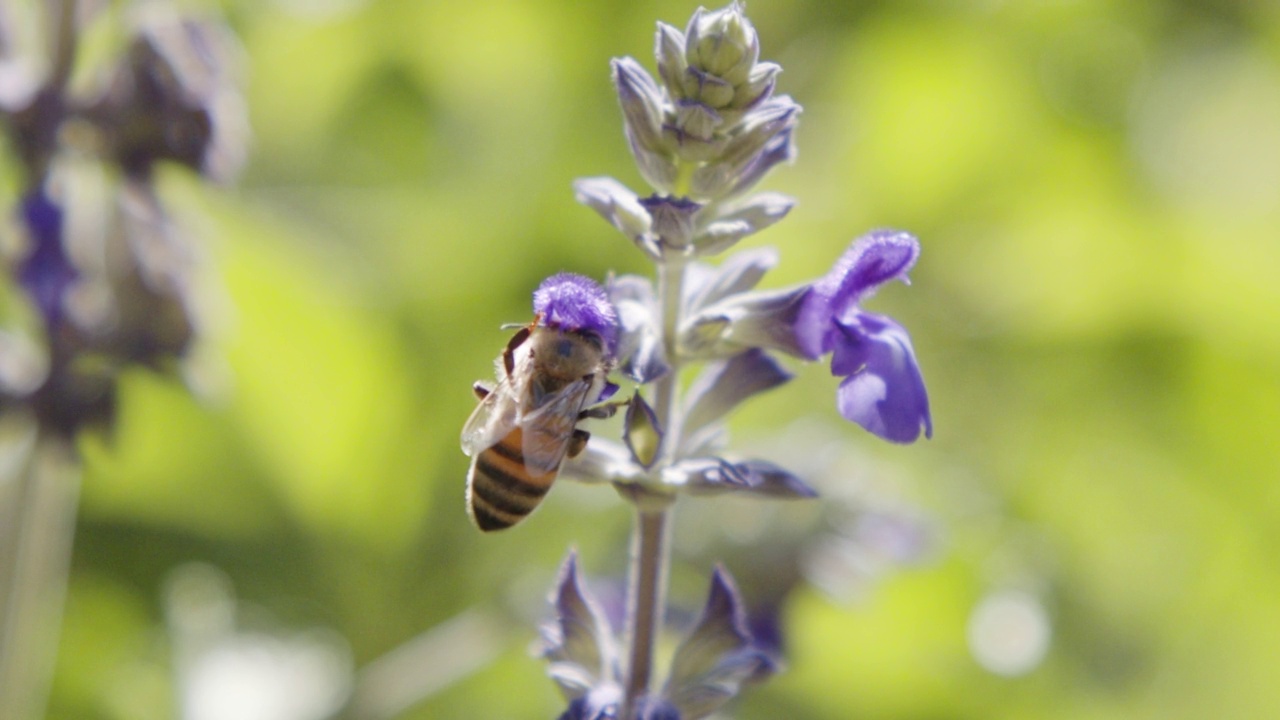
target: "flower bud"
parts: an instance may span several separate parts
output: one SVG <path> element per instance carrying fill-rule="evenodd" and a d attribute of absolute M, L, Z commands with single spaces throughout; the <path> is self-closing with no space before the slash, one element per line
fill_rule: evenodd
<path fill-rule="evenodd" d="M 721 77 L 735 85 L 745 81 L 759 56 L 759 42 L 757 32 L 744 14 L 742 6 L 736 1 L 725 8 L 710 12 L 700 8 L 691 19 L 686 34 L 686 58 L 689 66 Z"/>
<path fill-rule="evenodd" d="M 629 404 L 624 420 L 624 440 L 632 455 L 632 459 L 647 470 L 653 467 L 660 455 L 666 430 L 660 426 L 655 412 L 637 390 Z"/>
<path fill-rule="evenodd" d="M 659 22 L 655 46 L 655 54 L 658 64 L 659 74 L 664 84 L 669 90 L 680 86 L 688 65 L 685 56 L 685 38 L 679 30 L 669 25 Z"/>
<path fill-rule="evenodd" d="M 664 102 L 661 90 L 649 74 L 633 59 L 628 57 L 613 60 L 613 79 L 622 109 L 627 130 L 641 147 L 649 151 L 661 151 L 667 149 L 661 133 L 664 110 Z"/>

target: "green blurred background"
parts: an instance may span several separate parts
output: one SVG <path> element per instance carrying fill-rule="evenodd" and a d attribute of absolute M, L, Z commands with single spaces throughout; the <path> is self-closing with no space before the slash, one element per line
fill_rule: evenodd
<path fill-rule="evenodd" d="M 825 367 L 797 367 L 798 381 L 752 404 L 734 426 L 740 438 L 777 437 L 803 416 L 856 457 L 858 490 L 928 518 L 933 544 L 922 560 L 880 575 L 850 601 L 802 586 L 784 607 L 789 670 L 746 696 L 735 717 L 792 719 L 1280 718 L 1280 253 L 1280 4 L 1250 0 L 1000 0 L 843 3 L 755 0 L 748 7 L 768 58 L 785 66 L 779 87 L 803 105 L 797 164 L 774 173 L 764 185 L 800 199 L 788 220 L 747 242 L 780 247 L 783 262 L 764 282 L 776 287 L 821 275 L 854 236 L 879 225 L 913 230 L 925 247 L 910 288 L 891 286 L 868 304 L 910 328 L 932 396 L 935 438 L 909 447 L 888 446 L 838 418 Z M 222 569 L 242 603 L 241 623 L 288 634 L 324 627 L 342 636 L 357 669 L 460 614 L 407 683 L 430 693 L 403 718 L 552 718 L 564 705 L 529 650 L 558 563 L 572 544 L 593 579 L 623 574 L 630 516 L 611 490 L 563 484 L 533 519 L 509 533 L 483 538 L 466 521 L 458 433 L 506 335 L 498 326 L 528 319 L 530 291 L 551 272 L 645 271 L 639 252 L 572 198 L 573 178 L 612 174 L 639 191 L 608 77 L 609 58 L 632 54 L 650 69 L 654 21 L 685 25 L 691 2 L 483 2 L 228 0 L 219 7 L 244 44 L 254 149 L 236 188 L 209 190 L 174 170 L 162 190 L 203 242 L 222 290 L 216 345 L 226 382 L 203 402 L 178 384 L 141 373 L 128 376 L 117 437 L 84 437 L 87 465 L 51 718 L 144 720 L 173 717 L 176 696 L 163 618 L 165 578 L 192 560 Z M 1047 653 L 1004 675 L 986 670 L 974 648 L 975 608 L 1012 590 L 1031 600 L 1031 630 L 1052 628 Z M 697 607 L 712 556 L 678 532 L 673 604 Z M 680 505 L 686 523 L 732 523 L 759 510 L 703 500 Z M 774 546 L 767 531 L 722 554 L 735 576 L 752 576 L 752 550 Z M 441 668 L 472 655 L 478 669 L 452 683 Z M 1016 623 L 996 628 L 995 643 L 1026 639 Z"/>

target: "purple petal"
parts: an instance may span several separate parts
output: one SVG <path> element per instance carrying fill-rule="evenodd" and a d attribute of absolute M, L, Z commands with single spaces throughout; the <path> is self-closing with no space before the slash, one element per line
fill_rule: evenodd
<path fill-rule="evenodd" d="M 909 233 L 890 230 L 878 230 L 867 234 L 855 241 L 824 277 L 815 283 L 797 318 L 796 331 L 800 346 L 814 359 L 832 350 L 836 340 L 836 330 L 831 320 L 847 316 L 860 300 L 870 295 L 880 285 L 896 278 L 907 282 L 906 274 L 916 262 L 920 252 L 918 240 Z"/>
<path fill-rule="evenodd" d="M 533 302 L 534 310 L 543 325 L 571 332 L 592 333 L 600 337 L 611 356 L 616 349 L 618 319 L 616 310 L 602 287 L 587 277 L 571 273 L 560 273 L 545 280 L 534 293 Z"/>
<path fill-rule="evenodd" d="M 837 406 L 842 416 L 859 424 L 873 434 L 894 442 L 911 443 L 919 437 L 923 425 L 925 437 L 931 437 L 932 429 L 927 393 L 909 336 L 901 326 L 884 316 L 859 313 L 849 320 L 837 323 L 837 337 L 832 359 L 832 374 L 846 377 L 837 390 Z"/>
<path fill-rule="evenodd" d="M 30 254 L 19 264 L 18 273 L 19 282 L 28 293 L 49 326 L 57 325 L 64 316 L 63 302 L 68 289 L 79 279 L 79 274 L 67 255 L 63 240 L 64 222 L 63 211 L 40 190 L 25 196 L 21 204 L 22 219 L 31 241 Z"/>

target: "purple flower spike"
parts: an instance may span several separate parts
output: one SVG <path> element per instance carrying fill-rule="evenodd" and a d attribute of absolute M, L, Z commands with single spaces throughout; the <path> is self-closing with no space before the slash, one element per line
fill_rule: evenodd
<path fill-rule="evenodd" d="M 611 357 L 616 350 L 618 320 L 616 310 L 602 287 L 587 277 L 571 273 L 560 273 L 547 279 L 538 287 L 533 296 L 534 310 L 543 325 L 570 332 L 581 332 L 595 334 L 603 341 L 605 348 Z"/>
<path fill-rule="evenodd" d="M 889 318 L 864 312 L 858 304 L 883 284 L 897 278 L 908 283 L 906 273 L 913 267 L 920 253 L 919 241 L 907 232 L 881 230 L 870 233 L 854 242 L 827 275 L 811 286 L 796 319 L 795 330 L 798 345 L 811 360 L 832 352 L 832 374 L 844 377 L 837 394 L 837 404 L 841 415 L 880 437 L 894 442 L 908 443 L 918 439 L 922 426 L 926 437 L 931 437 L 932 427 L 926 390 L 907 331 Z"/>

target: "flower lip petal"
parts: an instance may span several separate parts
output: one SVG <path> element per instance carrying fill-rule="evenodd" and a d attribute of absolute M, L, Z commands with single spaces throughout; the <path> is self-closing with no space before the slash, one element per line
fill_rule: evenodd
<path fill-rule="evenodd" d="M 616 350 L 617 336 L 617 312 L 603 288 L 590 278 L 572 273 L 563 272 L 546 279 L 535 292 L 533 300 L 534 310 L 543 325 L 571 332 L 585 332 L 597 334 L 603 341 L 608 355 L 612 356 Z"/>
<path fill-rule="evenodd" d="M 838 323 L 839 338 L 833 353 L 832 373 L 845 377 L 837 392 L 837 404 L 841 415 L 880 437 L 898 443 L 915 442 L 922 430 L 927 438 L 932 436 L 932 425 L 927 393 L 909 336 L 901 326 L 884 316 L 859 313 L 851 321 Z"/>
<path fill-rule="evenodd" d="M 861 237 L 852 244 L 825 276 L 813 284 L 797 319 L 796 334 L 800 345 L 813 360 L 832 350 L 836 341 L 832 319 L 845 317 L 854 311 L 858 302 L 871 294 L 881 285 L 893 279 L 907 280 L 906 274 L 914 265 L 920 253 L 919 241 L 910 233 L 892 230 L 875 230 Z"/>

